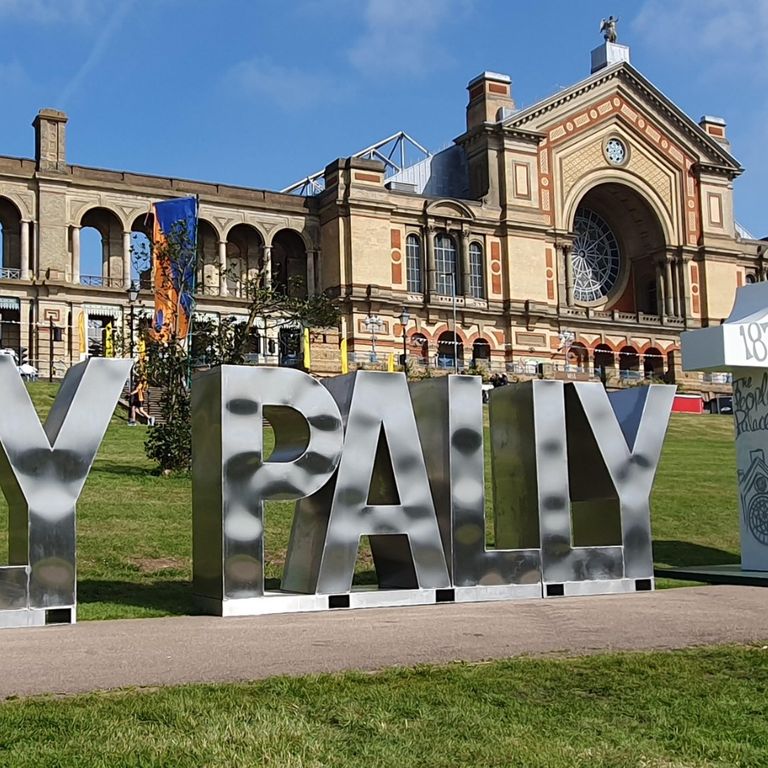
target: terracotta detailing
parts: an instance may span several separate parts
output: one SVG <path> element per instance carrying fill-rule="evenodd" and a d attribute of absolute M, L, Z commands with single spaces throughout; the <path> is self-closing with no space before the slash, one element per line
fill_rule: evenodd
<path fill-rule="evenodd" d="M 491 276 L 491 292 L 495 295 L 502 295 L 502 285 L 501 272 L 502 272 L 500 243 L 496 242 L 491 242 L 491 262 L 490 266 Z"/>

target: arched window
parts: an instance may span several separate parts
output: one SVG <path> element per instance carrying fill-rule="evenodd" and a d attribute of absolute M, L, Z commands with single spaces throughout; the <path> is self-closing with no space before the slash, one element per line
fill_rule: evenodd
<path fill-rule="evenodd" d="M 470 296 L 481 299 L 485 297 L 484 283 L 483 254 L 482 246 L 476 242 L 472 242 L 469 247 L 470 287 Z"/>
<path fill-rule="evenodd" d="M 440 232 L 435 238 L 436 287 L 438 294 L 447 295 L 452 295 L 455 289 L 459 284 L 459 276 L 457 272 L 457 253 L 455 241 L 451 236 Z"/>
<path fill-rule="evenodd" d="M 406 241 L 406 259 L 407 289 L 409 292 L 422 293 L 421 245 L 418 236 L 412 234 L 407 236 Z"/>

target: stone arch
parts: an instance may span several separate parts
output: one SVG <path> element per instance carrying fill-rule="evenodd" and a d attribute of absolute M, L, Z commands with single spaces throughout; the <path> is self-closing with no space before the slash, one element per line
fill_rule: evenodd
<path fill-rule="evenodd" d="M 99 206 L 95 206 L 84 212 L 79 219 L 80 235 L 80 274 L 82 283 L 108 287 L 121 287 L 130 277 L 124 274 L 125 259 L 123 233 L 125 230 L 123 221 L 119 214 L 111 209 Z M 127 259 L 130 267 L 130 258 Z"/>
<path fill-rule="evenodd" d="M 603 342 L 596 345 L 593 349 L 593 365 L 596 373 L 604 382 L 609 372 L 615 370 L 615 358 L 614 351 L 608 343 Z"/>
<path fill-rule="evenodd" d="M 257 232 L 263 243 L 268 243 L 267 231 L 263 227 L 261 224 L 253 221 L 242 221 L 233 221 L 222 230 L 218 227 L 212 224 L 218 233 L 221 240 L 224 241 L 228 240 L 230 234 L 233 229 L 244 226 L 252 229 Z"/>
<path fill-rule="evenodd" d="M 249 283 L 259 279 L 263 265 L 263 251 L 264 241 L 260 231 L 251 225 L 241 223 L 230 228 L 227 233 L 226 240 L 226 262 L 225 277 L 228 294 L 238 298 L 246 298 Z"/>
<path fill-rule="evenodd" d="M 643 373 L 646 378 L 656 377 L 661 378 L 664 374 L 664 357 L 658 348 L 654 346 L 648 346 L 643 353 Z"/>
<path fill-rule="evenodd" d="M 431 217 L 463 219 L 473 221 L 475 218 L 473 211 L 465 204 L 457 200 L 449 199 L 439 199 L 425 203 L 425 213 Z"/>
<path fill-rule="evenodd" d="M 490 341 L 484 337 L 479 336 L 472 342 L 472 359 L 475 365 L 481 364 L 486 365 L 490 364 L 491 358 L 492 345 Z"/>
<path fill-rule="evenodd" d="M 589 351 L 586 345 L 580 341 L 574 341 L 569 345 L 566 357 L 567 365 L 574 366 L 580 371 L 587 369 L 589 364 Z"/>
<path fill-rule="evenodd" d="M 570 191 L 562 207 L 564 227 L 568 228 L 572 224 L 576 210 L 581 200 L 594 188 L 608 184 L 623 186 L 635 192 L 654 212 L 662 229 L 664 238 L 667 243 L 675 243 L 680 240 L 679 229 L 675 224 L 664 202 L 653 188 L 642 179 L 631 175 L 608 176 L 604 169 L 591 172 L 581 179 Z"/>
<path fill-rule="evenodd" d="M 607 181 L 591 186 L 576 200 L 568 221 L 568 228 L 577 232 L 569 256 L 574 281 L 573 298 L 578 304 L 630 312 L 638 311 L 656 315 L 659 309 L 656 294 L 648 291 L 648 285 L 657 281 L 657 261 L 666 254 L 668 241 L 663 224 L 648 199 L 631 186 L 613 181 Z M 596 242 L 604 253 L 613 257 L 602 262 L 603 268 L 594 271 L 584 266 L 589 261 L 590 241 Z M 586 287 L 593 275 L 596 283 L 603 282 L 604 288 L 592 290 Z M 600 233 L 599 239 L 594 235 Z"/>
<path fill-rule="evenodd" d="M 422 331 L 417 330 L 409 334 L 408 339 L 408 347 L 413 351 L 413 355 L 420 364 L 428 365 L 429 361 L 429 348 L 430 346 L 428 336 Z"/>
<path fill-rule="evenodd" d="M 22 214 L 20 209 L 13 200 L 5 196 L 0 196 L 0 253 L 1 259 L 0 264 L 2 277 L 8 277 L 12 276 L 19 277 L 22 265 L 21 248 L 21 230 Z"/>
<path fill-rule="evenodd" d="M 302 296 L 307 296 L 309 291 L 314 291 L 314 279 L 307 251 L 307 244 L 301 232 L 290 228 L 284 228 L 275 233 L 272 239 L 271 262 L 271 269 L 272 283 L 274 287 L 291 295 Z"/>
<path fill-rule="evenodd" d="M 219 234 L 214 224 L 204 218 L 199 218 L 197 234 L 197 263 L 196 292 L 201 295 L 220 295 L 221 267 L 219 260 Z"/>
<path fill-rule="evenodd" d="M 618 351 L 619 361 L 619 369 L 621 378 L 634 378 L 639 376 L 640 366 L 640 357 L 635 347 L 631 345 L 625 345 Z"/>
<path fill-rule="evenodd" d="M 152 288 L 152 237 L 154 222 L 154 214 L 150 211 L 137 216 L 131 224 L 131 271 L 133 280 L 137 280 L 140 288 L 148 290 Z"/>
<path fill-rule="evenodd" d="M 447 368 L 452 368 L 456 366 L 461 369 L 464 364 L 464 344 L 459 332 L 455 333 L 452 331 L 442 331 L 437 340 L 437 345 L 438 367 Z"/>

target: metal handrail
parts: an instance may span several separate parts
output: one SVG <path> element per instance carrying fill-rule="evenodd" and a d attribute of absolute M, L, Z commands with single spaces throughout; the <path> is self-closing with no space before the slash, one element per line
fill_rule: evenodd
<path fill-rule="evenodd" d="M 83 285 L 95 287 L 114 287 L 118 288 L 123 286 L 123 279 L 103 276 L 99 275 L 80 275 L 80 284 Z"/>

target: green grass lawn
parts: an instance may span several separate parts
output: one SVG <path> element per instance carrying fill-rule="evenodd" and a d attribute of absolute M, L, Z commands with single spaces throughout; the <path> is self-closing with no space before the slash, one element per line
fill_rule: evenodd
<path fill-rule="evenodd" d="M 210 685 L 12 701 L 0 705 L 0 765 L 15 768 L 117 766 L 276 766 L 296 768 L 424 767 L 545 768 L 755 768 L 768 765 L 768 731 L 764 711 L 768 693 L 768 651 L 758 648 L 720 648 L 649 654 L 628 654 L 559 659 L 517 659 L 487 664 L 455 665 L 292 679 L 281 678 L 241 685 Z"/>
<path fill-rule="evenodd" d="M 125 414 L 118 411 L 112 421 L 78 505 L 78 619 L 120 618 L 194 613 L 191 591 L 191 483 L 188 477 L 158 477 L 143 452 L 146 427 L 127 428 Z M 738 525 L 732 421 L 729 416 L 673 416 L 655 486 L 652 510 L 655 560 L 661 565 L 688 565 L 738 562 Z M 266 575 L 275 587 L 280 576 L 288 540 L 293 505 L 289 503 L 267 504 Z M 29 388 L 40 414 L 48 413 L 57 386 L 38 382 Z M 359 581 L 373 581 L 369 553 L 363 551 L 358 563 Z M 4 501 L 0 499 L 0 557 L 6 557 L 5 530 L 7 519 Z"/>

